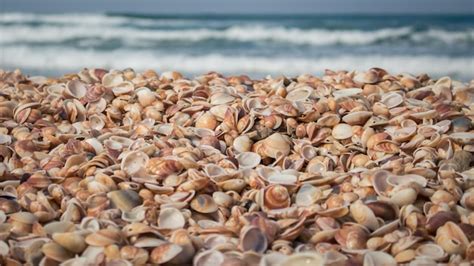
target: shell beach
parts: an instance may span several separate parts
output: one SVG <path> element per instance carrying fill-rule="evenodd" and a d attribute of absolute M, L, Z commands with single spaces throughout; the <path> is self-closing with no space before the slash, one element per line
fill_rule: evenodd
<path fill-rule="evenodd" d="M 311 265 L 469 265 L 474 259 L 474 82 L 462 82 L 446 77 L 434 79 L 426 75 L 392 74 L 381 68 L 373 68 L 366 71 L 327 71 L 320 77 L 306 75 L 252 79 L 247 76 L 226 76 L 213 72 L 189 78 L 177 72 L 89 69 L 55 78 L 23 75 L 20 71 L 0 71 L 0 265 L 195 265 L 199 266 L 230 265 L 288 266 Z"/>

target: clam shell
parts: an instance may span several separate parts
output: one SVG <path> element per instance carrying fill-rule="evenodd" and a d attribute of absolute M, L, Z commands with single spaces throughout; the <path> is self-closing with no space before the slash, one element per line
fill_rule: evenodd
<path fill-rule="evenodd" d="M 85 240 L 83 236 L 77 232 L 66 232 L 64 233 L 55 233 L 52 235 L 52 239 L 61 246 L 69 251 L 70 251 L 77 254 L 77 253 L 81 253 L 86 247 L 86 245 Z"/>
<path fill-rule="evenodd" d="M 113 191 L 108 193 L 107 196 L 116 207 L 117 208 L 124 212 L 129 212 L 135 207 L 141 204 L 142 202 L 141 198 L 140 197 L 137 192 L 134 191 L 129 189 L 125 189 L 127 190 L 121 190 Z"/>
<path fill-rule="evenodd" d="M 233 148 L 237 151 L 241 153 L 250 151 L 253 144 L 253 141 L 246 135 L 241 135 L 243 136 L 238 136 L 238 137 L 234 139 L 233 146 Z"/>
<path fill-rule="evenodd" d="M 158 224 L 160 228 L 167 229 L 176 229 L 183 228 L 185 224 L 185 219 L 183 215 L 178 209 L 174 208 L 166 208 L 161 210 L 158 219 Z"/>
<path fill-rule="evenodd" d="M 157 247 L 152 250 L 150 254 L 150 262 L 154 263 L 155 264 L 162 264 L 167 262 L 173 259 L 174 258 L 182 252 L 183 248 L 178 245 L 170 243 L 164 243 Z"/>
<path fill-rule="evenodd" d="M 133 152 L 129 152 L 122 160 L 121 165 L 121 169 L 131 176 L 138 176 L 142 174 L 145 170 L 145 168 L 149 160 L 149 158 L 147 154 L 143 152 L 139 151 L 135 151 Z"/>
<path fill-rule="evenodd" d="M 354 111 L 356 112 L 351 112 L 343 116 L 342 120 L 346 123 L 350 125 L 364 125 L 367 121 L 372 115 L 373 113 L 369 111 Z"/>
<path fill-rule="evenodd" d="M 463 254 L 469 244 L 469 240 L 459 226 L 452 222 L 447 222 L 442 226 L 437 229 L 435 241 L 440 246 L 449 254 Z"/>
<path fill-rule="evenodd" d="M 253 251 L 259 253 L 263 253 L 267 250 L 268 244 L 266 236 L 263 233 L 258 227 L 252 226 L 248 226 L 250 227 L 243 228 L 240 234 L 240 244 L 243 251 Z"/>
<path fill-rule="evenodd" d="M 350 205 L 350 211 L 352 217 L 353 217 L 356 222 L 365 226 L 369 229 L 372 230 L 376 230 L 379 226 L 378 219 L 377 221 L 376 217 L 371 209 L 364 204 L 359 200 Z"/>
<path fill-rule="evenodd" d="M 387 253 L 379 251 L 368 251 L 364 256 L 364 260 L 363 264 L 364 266 L 389 265 L 397 265 L 396 261 L 392 256 Z"/>
<path fill-rule="evenodd" d="M 314 89 L 308 86 L 304 86 L 306 87 L 301 87 L 293 90 L 289 92 L 286 96 L 286 98 L 287 100 L 295 102 L 296 101 L 304 101 L 310 97 Z"/>
<path fill-rule="evenodd" d="M 341 139 L 347 139 L 351 137 L 352 135 L 352 128 L 350 125 L 341 123 L 335 126 L 332 131 L 332 136 L 336 139 L 340 140 Z"/>
<path fill-rule="evenodd" d="M 198 212 L 203 213 L 212 213 L 216 211 L 217 211 L 218 207 L 214 200 L 211 196 L 204 194 L 199 194 L 201 195 L 197 195 L 191 202 L 190 205 L 192 209 Z"/>
<path fill-rule="evenodd" d="M 322 198 L 323 194 L 321 190 L 309 184 L 304 184 L 303 187 L 302 185 L 296 194 L 295 202 L 297 206 L 310 206 L 317 202 L 318 200 Z"/>
<path fill-rule="evenodd" d="M 223 264 L 225 258 L 223 254 L 220 252 L 216 250 L 212 249 L 208 250 L 207 250 L 200 253 L 194 258 L 193 263 L 196 266 L 205 266 L 222 265 L 222 262 Z"/>
<path fill-rule="evenodd" d="M 320 266 L 324 265 L 324 257 L 319 254 L 320 253 L 312 252 L 302 252 L 300 253 L 296 253 L 288 257 L 286 260 L 282 261 L 281 266 L 302 266 L 307 265 L 316 266 Z"/>
<path fill-rule="evenodd" d="M 243 152 L 236 156 L 236 158 L 239 164 L 239 168 L 244 169 L 249 169 L 254 168 L 260 164 L 261 158 L 257 153 L 251 152 Z"/>
<path fill-rule="evenodd" d="M 403 96 L 398 93 L 394 92 L 390 92 L 383 95 L 382 94 L 382 98 L 380 102 L 382 103 L 390 109 L 394 108 L 398 106 L 403 103 L 404 99 L 403 100 Z"/>
<path fill-rule="evenodd" d="M 49 258 L 58 262 L 63 262 L 73 257 L 75 255 L 74 254 L 68 251 L 59 245 L 53 242 L 51 242 L 43 245 L 41 249 L 45 256 Z"/>

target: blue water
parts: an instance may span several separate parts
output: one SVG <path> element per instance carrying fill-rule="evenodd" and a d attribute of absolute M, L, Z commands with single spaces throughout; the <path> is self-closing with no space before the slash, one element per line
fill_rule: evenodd
<path fill-rule="evenodd" d="M 385 68 L 394 73 L 408 72 L 415 75 L 425 73 L 435 77 L 450 75 L 463 80 L 474 79 L 474 15 L 375 16 L 321 15 L 150 15 L 124 14 L 48 14 L 2 13 L 0 17 L 0 68 L 21 68 L 30 74 L 56 75 L 77 71 L 84 67 L 122 68 L 131 67 L 140 70 L 151 68 L 158 71 L 177 70 L 189 76 L 216 70 L 225 74 L 247 74 L 257 77 L 268 75 L 296 75 L 302 73 L 320 74 L 326 69 L 361 70 L 376 66 Z"/>

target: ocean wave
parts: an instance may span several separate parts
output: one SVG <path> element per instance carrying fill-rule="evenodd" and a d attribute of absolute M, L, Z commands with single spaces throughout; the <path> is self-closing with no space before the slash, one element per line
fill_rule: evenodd
<path fill-rule="evenodd" d="M 92 26 L 92 25 L 100 27 L 109 26 L 121 26 L 126 25 L 145 26 L 181 26 L 192 25 L 197 22 L 197 20 L 189 19 L 177 19 L 169 18 L 156 20 L 152 19 L 117 16 L 109 16 L 102 14 L 82 14 L 78 13 L 60 14 L 43 14 L 21 13 L 5 13 L 0 15 L 0 24 L 18 24 L 20 25 L 28 23 L 47 24 L 52 24 L 66 26 Z"/>
<path fill-rule="evenodd" d="M 465 80 L 473 79 L 472 72 L 474 68 L 474 57 L 464 57 L 454 58 L 439 56 L 392 56 L 376 55 L 366 56 L 342 55 L 335 57 L 307 58 L 293 58 L 277 57 L 273 58 L 261 57 L 249 57 L 227 56 L 216 54 L 198 56 L 162 54 L 141 51 L 119 50 L 104 52 L 89 50 L 83 50 L 41 48 L 33 49 L 29 47 L 4 47 L 3 56 L 0 61 L 2 67 L 34 69 L 38 71 L 55 71 L 60 74 L 66 71 L 76 71 L 84 67 L 97 67 L 121 69 L 131 67 L 137 70 L 143 70 L 151 68 L 159 71 L 176 70 L 186 73 L 195 74 L 213 71 L 234 74 L 277 74 L 294 75 L 305 73 L 320 73 L 327 69 L 339 70 L 344 69 L 364 70 L 375 66 L 384 68 L 393 73 L 427 73 L 433 76 L 451 75 Z"/>
<path fill-rule="evenodd" d="M 362 45 L 376 43 L 385 41 L 389 42 L 403 38 L 409 38 L 416 42 L 431 41 L 435 40 L 450 44 L 463 42 L 474 43 L 474 29 L 469 29 L 462 31 L 431 30 L 418 32 L 410 27 L 386 28 L 371 31 L 351 30 L 305 29 L 257 25 L 234 26 L 223 29 L 211 29 L 207 28 L 189 29 L 154 30 L 98 25 L 81 25 L 73 27 L 57 26 L 45 26 L 33 27 L 22 25 L 0 25 L 0 34 L 4 37 L 0 39 L 0 43 L 6 44 L 25 43 L 58 43 L 66 41 L 82 39 L 96 39 L 105 41 L 112 40 L 121 40 L 127 43 L 135 43 L 141 41 L 161 42 L 166 41 L 196 42 L 212 40 L 224 40 L 238 42 L 274 42 L 304 45 L 320 46 L 337 44 L 350 45 Z"/>

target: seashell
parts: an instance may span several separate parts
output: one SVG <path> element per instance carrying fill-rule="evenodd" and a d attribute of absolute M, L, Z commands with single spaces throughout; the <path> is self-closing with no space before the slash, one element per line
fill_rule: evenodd
<path fill-rule="evenodd" d="M 9 246 L 3 241 L 0 241 L 0 256 L 7 256 L 9 254 L 10 250 Z"/>
<path fill-rule="evenodd" d="M 191 202 L 190 205 L 192 209 L 200 213 L 212 213 L 216 211 L 217 211 L 218 207 L 214 200 L 211 196 L 204 194 L 199 194 L 201 195 L 197 195 Z"/>
<path fill-rule="evenodd" d="M 74 256 L 74 254 L 68 251 L 59 245 L 53 242 L 49 242 L 49 243 L 44 244 L 41 249 L 41 250 L 44 254 L 46 257 L 58 262 L 62 262 L 66 261 Z"/>
<path fill-rule="evenodd" d="M 365 205 L 359 200 L 350 205 L 350 211 L 351 215 L 357 223 L 358 223 L 365 226 L 369 229 L 372 230 L 376 230 L 379 226 L 378 219 L 377 221 L 376 217 L 373 212 L 369 207 Z"/>
<path fill-rule="evenodd" d="M 87 89 L 86 84 L 85 84 L 78 80 L 72 80 L 67 83 L 67 84 L 65 88 L 62 92 L 65 97 L 68 98 L 74 98 L 79 99 L 83 98 L 86 94 L 87 93 Z"/>
<path fill-rule="evenodd" d="M 260 164 L 261 158 L 257 153 L 251 152 L 243 152 L 236 156 L 236 158 L 239 164 L 239 168 L 244 169 L 249 169 L 254 168 L 258 165 Z"/>
<path fill-rule="evenodd" d="M 18 212 L 10 215 L 8 222 L 12 225 L 11 232 L 21 236 L 26 235 L 31 232 L 32 228 L 32 225 L 38 221 L 38 218 L 34 215 L 28 212 Z"/>
<path fill-rule="evenodd" d="M 208 250 L 207 250 L 200 253 L 195 256 L 193 261 L 193 265 L 198 266 L 203 266 L 220 265 L 224 262 L 225 258 L 225 256 L 219 251 L 212 249 Z"/>
<path fill-rule="evenodd" d="M 435 240 L 438 245 L 442 248 L 449 254 L 463 254 L 469 244 L 469 241 L 464 233 L 459 226 L 452 222 L 446 222 L 445 224 L 437 229 L 436 236 Z"/>
<path fill-rule="evenodd" d="M 304 101 L 310 97 L 314 89 L 308 86 L 304 86 L 293 90 L 287 93 L 289 94 L 286 95 L 286 99 L 290 101 L 296 102 L 297 101 Z"/>
<path fill-rule="evenodd" d="M 369 111 L 354 111 L 356 112 L 351 112 L 342 117 L 342 120 L 346 123 L 350 125 L 364 125 L 367 121 L 372 115 L 373 113 Z"/>
<path fill-rule="evenodd" d="M 241 153 L 250 151 L 252 147 L 253 143 L 253 142 L 247 135 L 244 135 L 236 137 L 233 142 L 233 147 L 236 151 Z"/>
<path fill-rule="evenodd" d="M 346 124 L 339 124 L 335 126 L 332 131 L 332 136 L 336 139 L 340 140 L 341 139 L 347 139 L 351 137 L 352 137 L 352 128 L 350 125 Z"/>
<path fill-rule="evenodd" d="M 302 265 L 320 266 L 324 265 L 324 257 L 319 254 L 315 252 L 302 252 L 300 253 L 296 253 L 290 256 L 285 260 L 281 262 L 281 266 L 298 266 Z"/>
<path fill-rule="evenodd" d="M 403 103 L 404 99 L 403 100 L 403 96 L 398 93 L 394 92 L 388 92 L 390 93 L 383 94 L 380 102 L 386 106 L 387 106 L 387 108 L 391 109 L 396 107 Z"/>
<path fill-rule="evenodd" d="M 154 264 L 162 264 L 167 262 L 171 260 L 181 253 L 183 249 L 178 245 L 170 243 L 165 243 L 156 247 L 151 251 L 150 256 L 150 262 Z"/>
<path fill-rule="evenodd" d="M 426 243 L 428 244 L 423 244 L 418 247 L 415 252 L 417 256 L 421 256 L 430 258 L 437 261 L 443 260 L 447 257 L 443 249 L 438 245 L 431 243 Z"/>
<path fill-rule="evenodd" d="M 125 189 L 127 190 L 118 190 L 107 193 L 107 197 L 109 198 L 116 208 L 120 209 L 123 212 L 129 212 L 134 208 L 142 203 L 142 201 L 140 197 L 137 192 L 134 191 L 129 189 Z"/>
<path fill-rule="evenodd" d="M 89 245 L 94 246 L 104 247 L 110 245 L 121 242 L 122 238 L 121 233 L 121 231 L 114 229 L 109 228 L 107 229 L 102 229 L 96 232 L 90 234 L 85 238 L 85 242 Z"/>
<path fill-rule="evenodd" d="M 397 265 L 397 261 L 390 255 L 384 252 L 380 251 L 368 251 L 364 256 L 364 260 L 363 265 L 365 266 L 386 265 Z"/>
<path fill-rule="evenodd" d="M 474 144 L 474 132 L 454 132 L 456 133 L 452 133 L 448 136 L 452 139 L 457 142 L 465 145 L 468 144 Z"/>
<path fill-rule="evenodd" d="M 473 211 L 474 209 L 474 189 L 472 188 L 466 191 L 465 191 L 460 201 L 460 204 L 467 209 Z"/>
<path fill-rule="evenodd" d="M 86 247 L 85 239 L 84 238 L 80 233 L 76 232 L 64 232 L 62 233 L 56 233 L 52 234 L 52 239 L 58 244 L 67 250 L 76 254 L 81 253 Z"/>
<path fill-rule="evenodd" d="M 134 92 L 134 86 L 131 82 L 125 81 L 121 83 L 116 85 L 112 88 L 112 91 L 115 96 L 118 96 L 131 93 L 133 90 Z"/>
<path fill-rule="evenodd" d="M 228 208 L 233 204 L 234 199 L 230 195 L 220 191 L 215 191 L 212 196 L 214 200 L 214 201 L 218 206 L 222 206 Z"/>
<path fill-rule="evenodd" d="M 453 130 L 453 132 L 465 132 L 469 131 L 472 127 L 472 121 L 468 118 L 464 116 L 463 116 L 453 119 L 451 122 Z"/>
<path fill-rule="evenodd" d="M 211 96 L 210 103 L 213 105 L 219 105 L 226 104 L 233 101 L 234 99 L 234 97 L 233 96 L 226 93 L 216 93 L 212 95 Z"/>
<path fill-rule="evenodd" d="M 131 262 L 134 265 L 144 265 L 148 261 L 149 257 L 148 251 L 142 248 L 140 248 L 133 246 L 127 245 L 129 246 L 125 246 L 120 249 L 120 257 L 126 260 Z"/>
<path fill-rule="evenodd" d="M 279 133 L 275 133 L 263 140 L 258 142 L 254 146 L 254 151 L 263 157 L 278 158 L 281 156 L 287 156 L 290 152 L 290 145 L 287 139 L 286 139 Z"/>
<path fill-rule="evenodd" d="M 146 87 L 141 87 L 143 88 L 138 88 L 135 92 L 137 96 L 138 101 L 142 107 L 146 107 L 151 105 L 156 101 L 156 97 L 154 93 L 148 88 Z"/>
<path fill-rule="evenodd" d="M 108 73 L 103 76 L 101 81 L 104 86 L 108 88 L 111 88 L 117 86 L 123 82 L 124 80 L 122 76 L 122 75 L 115 73 Z"/>
<path fill-rule="evenodd" d="M 143 152 L 139 151 L 133 151 L 128 153 L 127 154 L 124 158 L 123 157 L 120 167 L 121 165 L 121 170 L 125 171 L 128 175 L 133 176 L 139 176 L 143 174 L 144 174 L 146 165 L 148 164 L 149 158 L 147 154 Z"/>
<path fill-rule="evenodd" d="M 160 228 L 167 229 L 176 229 L 183 228 L 186 222 L 184 217 L 183 215 L 178 209 L 174 208 L 165 208 L 160 211 L 160 213 L 158 219 L 158 224 Z"/>
<path fill-rule="evenodd" d="M 309 184 L 304 184 L 304 185 L 300 187 L 300 188 L 296 194 L 295 201 L 296 205 L 301 206 L 310 206 L 317 202 L 317 201 L 323 197 L 323 193 L 320 189 Z"/>
<path fill-rule="evenodd" d="M 343 88 L 345 89 L 334 90 L 332 93 L 334 97 L 336 100 L 345 97 L 351 97 L 362 93 L 363 90 L 359 88 Z"/>
<path fill-rule="evenodd" d="M 244 252 L 247 251 L 253 251 L 259 253 L 263 253 L 267 250 L 268 244 L 266 236 L 263 233 L 258 227 L 252 226 L 247 226 L 242 229 L 240 235 L 240 244 L 241 248 Z"/>
<path fill-rule="evenodd" d="M 260 191 L 260 205 L 264 208 L 272 210 L 275 209 L 281 209 L 289 207 L 291 202 L 291 199 L 287 189 L 281 185 L 276 184 L 274 185 L 270 185 Z"/>
<path fill-rule="evenodd" d="M 454 222 L 455 223 L 459 222 L 459 216 L 456 214 L 452 212 L 444 211 L 439 211 L 432 215 L 427 217 L 428 218 L 426 222 L 426 229 L 430 232 L 435 232 L 438 228 L 442 226 L 446 223 L 450 221 Z"/>
<path fill-rule="evenodd" d="M 206 128 L 212 130 L 214 130 L 217 126 L 217 120 L 213 114 L 209 112 L 206 112 L 204 113 L 196 119 L 195 123 L 195 127 L 200 128 Z"/>
<path fill-rule="evenodd" d="M 401 189 L 395 192 L 393 192 L 390 198 L 390 202 L 396 205 L 402 207 L 400 206 L 408 205 L 414 203 L 417 197 L 417 191 L 413 188 L 409 187 L 407 188 Z"/>
<path fill-rule="evenodd" d="M 154 174 L 157 178 L 162 179 L 172 174 L 181 172 L 183 170 L 183 166 L 179 161 L 172 159 L 167 159 L 160 157 L 154 157 L 156 158 L 152 158 L 146 163 L 146 168 L 148 172 Z"/>
<path fill-rule="evenodd" d="M 340 118 L 337 114 L 327 113 L 317 120 L 316 124 L 322 127 L 333 127 L 339 124 L 340 120 Z"/>

